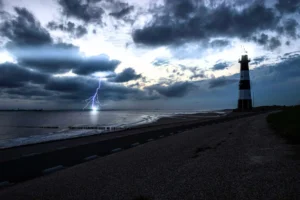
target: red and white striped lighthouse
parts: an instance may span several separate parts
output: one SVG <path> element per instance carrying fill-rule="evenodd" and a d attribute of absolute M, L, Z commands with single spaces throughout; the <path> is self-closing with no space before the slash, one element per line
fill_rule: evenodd
<path fill-rule="evenodd" d="M 247 55 L 242 55 L 242 59 L 238 61 L 241 64 L 240 71 L 239 93 L 238 106 L 238 110 L 240 111 L 244 111 L 251 110 L 252 108 L 252 101 L 251 94 L 250 81 L 249 68 L 249 64 L 250 60 L 249 60 Z"/>

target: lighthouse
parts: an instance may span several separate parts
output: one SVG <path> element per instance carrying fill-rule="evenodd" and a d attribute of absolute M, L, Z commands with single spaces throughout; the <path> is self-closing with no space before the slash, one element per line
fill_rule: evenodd
<path fill-rule="evenodd" d="M 239 59 L 240 67 L 240 75 L 239 90 L 238 109 L 240 111 L 248 111 L 252 109 L 252 101 L 251 94 L 250 81 L 249 68 L 249 64 L 250 60 L 249 60 L 247 55 L 242 55 L 242 57 L 240 61 Z"/>

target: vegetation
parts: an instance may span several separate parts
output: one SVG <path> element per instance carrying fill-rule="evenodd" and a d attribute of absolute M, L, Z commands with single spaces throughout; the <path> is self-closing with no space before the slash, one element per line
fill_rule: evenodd
<path fill-rule="evenodd" d="M 300 144 L 300 105 L 296 105 L 298 106 L 287 107 L 283 109 L 280 112 L 271 114 L 267 117 L 267 121 L 272 129 L 273 129 L 280 135 L 287 139 L 288 143 L 295 144 Z"/>
<path fill-rule="evenodd" d="M 286 106 L 273 105 L 271 106 L 266 106 L 252 107 L 254 108 L 250 111 L 253 112 L 257 112 L 268 111 L 277 110 L 281 110 L 287 108 Z M 231 111 L 236 112 L 241 112 L 237 109 L 234 109 Z"/>

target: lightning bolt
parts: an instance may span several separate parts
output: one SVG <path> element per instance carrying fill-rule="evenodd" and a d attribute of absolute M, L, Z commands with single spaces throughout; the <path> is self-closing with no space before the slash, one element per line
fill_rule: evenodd
<path fill-rule="evenodd" d="M 98 93 L 101 86 L 101 79 L 99 79 L 99 82 L 98 87 L 97 87 L 95 92 L 94 95 L 89 98 L 85 100 L 86 104 L 84 108 L 82 109 L 84 109 L 90 105 L 91 105 L 91 109 L 93 110 L 97 110 L 100 106 L 101 105 L 98 97 Z"/>

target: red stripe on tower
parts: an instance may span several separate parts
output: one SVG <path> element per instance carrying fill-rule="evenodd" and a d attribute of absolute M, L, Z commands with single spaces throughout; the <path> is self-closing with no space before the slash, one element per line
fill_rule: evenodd
<path fill-rule="evenodd" d="M 242 55 L 242 59 L 238 61 L 241 65 L 240 72 L 239 92 L 238 106 L 238 110 L 243 111 L 251 110 L 252 108 L 252 103 L 251 92 L 250 81 L 249 68 L 249 64 L 250 60 L 249 60 L 247 55 Z"/>

